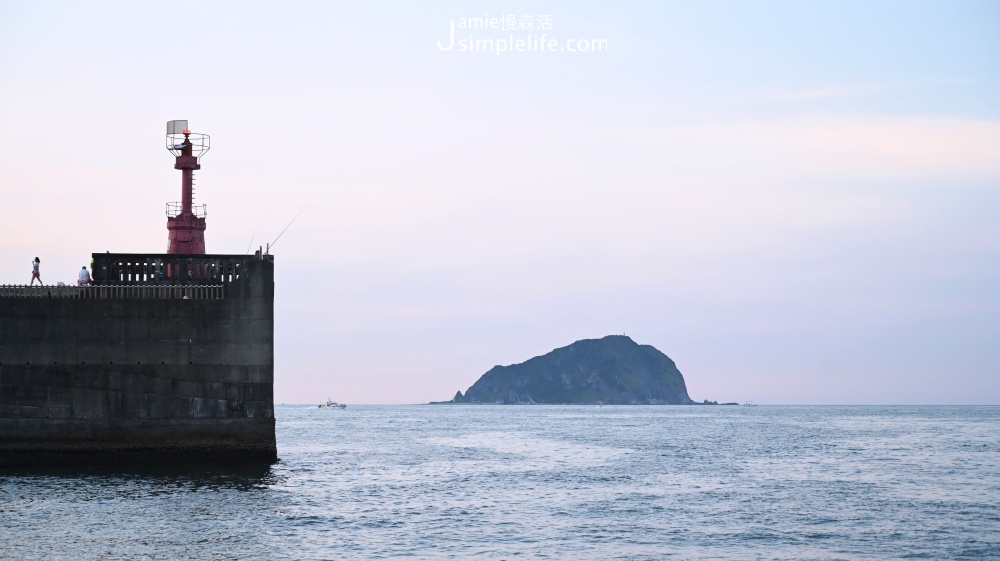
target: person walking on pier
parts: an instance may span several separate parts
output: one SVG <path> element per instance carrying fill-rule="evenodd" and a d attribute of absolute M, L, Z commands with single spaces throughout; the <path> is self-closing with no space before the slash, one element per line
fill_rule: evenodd
<path fill-rule="evenodd" d="M 37 255 L 32 263 L 33 269 L 32 274 L 32 278 L 30 283 L 32 286 L 37 278 L 39 285 L 43 285 L 43 284 L 40 278 L 40 273 L 39 271 L 40 261 Z"/>

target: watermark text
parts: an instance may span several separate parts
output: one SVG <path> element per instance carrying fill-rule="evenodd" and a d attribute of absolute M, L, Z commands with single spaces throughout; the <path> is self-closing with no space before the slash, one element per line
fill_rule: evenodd
<path fill-rule="evenodd" d="M 551 15 L 513 15 L 505 14 L 498 16 L 491 16 L 459 18 L 450 21 L 448 27 L 448 39 L 436 41 L 437 48 L 443 52 L 491 53 L 497 55 L 508 53 L 532 53 L 555 52 L 582 53 L 608 51 L 608 39 L 558 39 L 550 32 L 553 28 L 553 19 Z"/>

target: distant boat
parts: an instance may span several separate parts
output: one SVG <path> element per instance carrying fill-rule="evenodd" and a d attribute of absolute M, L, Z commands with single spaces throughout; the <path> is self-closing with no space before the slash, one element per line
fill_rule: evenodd
<path fill-rule="evenodd" d="M 343 409 L 347 407 L 347 404 L 340 403 L 333 401 L 328 398 L 326 402 L 319 405 L 318 408 L 336 408 Z"/>
<path fill-rule="evenodd" d="M 756 404 L 752 401 L 747 401 L 742 405 L 745 407 L 756 407 Z"/>

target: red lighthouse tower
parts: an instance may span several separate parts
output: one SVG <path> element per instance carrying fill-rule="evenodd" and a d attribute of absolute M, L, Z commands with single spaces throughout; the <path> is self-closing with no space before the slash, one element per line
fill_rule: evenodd
<path fill-rule="evenodd" d="M 193 206 L 194 184 L 194 171 L 200 169 L 200 157 L 210 149 L 210 137 L 205 134 L 191 132 L 188 128 L 188 120 L 176 120 L 167 122 L 166 148 L 176 157 L 175 168 L 182 171 L 182 202 L 167 203 L 168 254 L 206 254 L 204 234 L 206 227 L 206 205 Z"/>

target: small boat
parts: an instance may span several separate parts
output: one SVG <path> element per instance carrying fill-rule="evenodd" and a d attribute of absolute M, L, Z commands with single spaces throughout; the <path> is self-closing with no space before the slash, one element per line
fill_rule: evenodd
<path fill-rule="evenodd" d="M 754 407 L 757 405 L 752 401 L 747 401 L 742 405 L 745 407 Z"/>
<path fill-rule="evenodd" d="M 343 409 L 347 407 L 347 404 L 340 403 L 333 401 L 328 398 L 326 402 L 319 405 L 318 408 L 336 408 Z"/>

